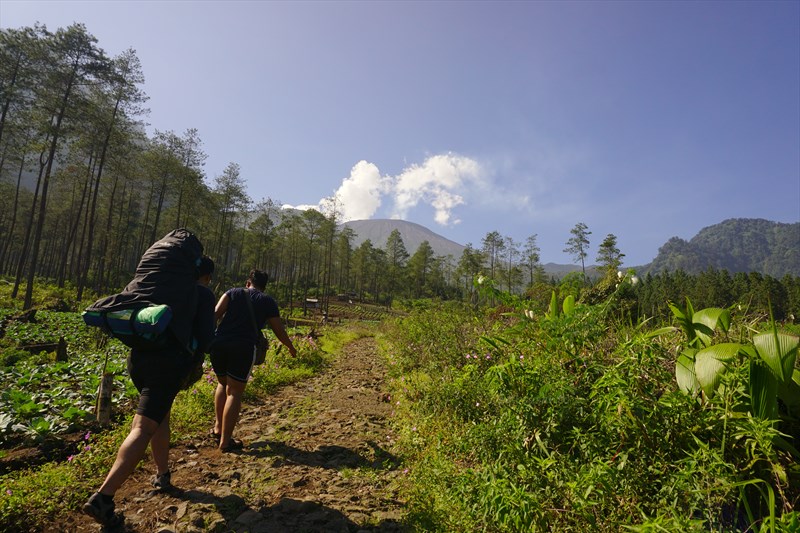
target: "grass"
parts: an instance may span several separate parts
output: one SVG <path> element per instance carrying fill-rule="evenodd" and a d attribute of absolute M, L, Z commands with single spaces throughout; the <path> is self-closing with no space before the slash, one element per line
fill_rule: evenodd
<path fill-rule="evenodd" d="M 624 528 L 639 531 L 729 531 L 743 521 L 757 529 L 776 515 L 775 526 L 764 531 L 787 531 L 800 517 L 796 510 L 800 497 L 791 475 L 797 459 L 771 445 L 777 435 L 769 423 L 759 424 L 746 415 L 746 368 L 731 365 L 724 381 L 725 394 L 701 402 L 678 391 L 675 380 L 675 340 L 648 337 L 645 330 L 610 320 L 601 307 L 578 306 L 573 315 L 527 318 L 510 303 L 496 318 L 480 317 L 478 328 L 471 310 L 464 308 L 421 309 L 385 328 L 379 345 L 391 368 L 398 452 L 409 469 L 404 498 L 409 502 L 408 525 L 420 531 L 619 531 Z M 771 511 L 765 495 L 775 495 Z"/>

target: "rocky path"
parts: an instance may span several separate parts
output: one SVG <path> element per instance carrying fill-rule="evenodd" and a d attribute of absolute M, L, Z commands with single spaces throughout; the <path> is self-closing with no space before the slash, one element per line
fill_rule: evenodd
<path fill-rule="evenodd" d="M 403 513 L 403 503 L 396 498 L 396 479 L 402 475 L 398 460 L 387 450 L 390 431 L 387 420 L 392 407 L 385 399 L 384 368 L 376 353 L 373 338 L 362 338 L 348 345 L 333 364 L 321 374 L 299 383 L 285 387 L 256 405 L 245 403 L 236 436 L 245 442 L 244 450 L 224 455 L 216 450 L 211 442 L 202 438 L 177 444 L 171 451 L 174 490 L 168 493 L 154 493 L 150 484 L 152 464 L 148 462 L 129 479 L 116 496 L 117 508 L 127 517 L 124 526 L 115 531 L 134 532 L 360 532 L 364 531 L 403 532 L 399 520 Z M 92 520 L 76 512 L 48 530 L 85 532 L 101 530 Z"/>

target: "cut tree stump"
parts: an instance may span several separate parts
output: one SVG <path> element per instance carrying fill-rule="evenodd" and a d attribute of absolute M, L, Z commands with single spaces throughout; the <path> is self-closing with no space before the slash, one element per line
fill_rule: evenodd
<path fill-rule="evenodd" d="M 112 403 L 113 380 L 114 374 L 112 373 L 104 373 L 100 385 L 98 393 L 98 399 L 96 413 L 96 418 L 99 423 L 104 426 L 109 424 L 111 419 Z"/>

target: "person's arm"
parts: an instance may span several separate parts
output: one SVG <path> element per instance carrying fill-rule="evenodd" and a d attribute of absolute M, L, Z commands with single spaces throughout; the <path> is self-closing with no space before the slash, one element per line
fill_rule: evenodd
<path fill-rule="evenodd" d="M 296 350 L 284 327 L 280 316 L 268 318 L 267 322 L 273 332 L 276 336 L 288 349 L 292 357 L 296 357 Z"/>
<path fill-rule="evenodd" d="M 214 312 L 215 322 L 218 326 L 220 320 L 226 312 L 229 304 L 230 298 L 227 292 L 219 299 L 216 305 Z"/>

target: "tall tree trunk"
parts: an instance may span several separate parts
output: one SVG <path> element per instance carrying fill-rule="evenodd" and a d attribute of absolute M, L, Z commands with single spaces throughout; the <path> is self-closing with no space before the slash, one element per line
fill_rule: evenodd
<path fill-rule="evenodd" d="M 42 185 L 42 189 L 40 198 L 39 211 L 34 234 L 33 245 L 25 295 L 23 305 L 24 310 L 30 309 L 32 302 L 32 294 L 35 277 L 35 273 L 38 265 L 38 257 L 42 234 L 46 217 L 47 196 L 53 163 L 56 156 L 61 125 L 66 112 L 68 102 L 76 73 L 73 71 L 64 94 L 56 121 L 45 173 Z"/>
<path fill-rule="evenodd" d="M 96 288 L 97 292 L 102 292 L 104 282 L 107 259 L 108 238 L 112 229 L 114 208 L 117 187 L 119 179 L 115 177 L 112 184 L 112 188 L 110 195 L 108 211 L 106 223 L 106 230 L 103 234 L 101 241 L 98 257 L 99 261 Z"/>
<path fill-rule="evenodd" d="M 165 173 L 162 178 L 161 186 L 159 192 L 152 232 L 150 240 L 150 244 L 156 242 L 157 238 L 158 227 L 163 208 L 164 201 L 166 196 L 167 174 Z"/>
<path fill-rule="evenodd" d="M 10 297 L 14 299 L 17 297 L 22 278 L 23 277 L 30 245 L 31 235 L 33 229 L 36 212 L 36 207 L 39 196 L 42 180 L 46 163 L 43 159 L 44 151 L 39 155 L 39 162 L 40 166 L 33 198 L 31 204 L 30 212 L 28 217 L 22 249 L 21 249 L 16 270 L 15 283 Z"/>
<path fill-rule="evenodd" d="M 73 244 L 75 240 L 80 222 L 83 217 L 84 212 L 83 208 L 85 203 L 91 177 L 90 172 L 87 171 L 87 178 L 84 182 L 79 203 L 77 209 L 72 209 L 73 217 L 73 221 L 70 225 L 64 244 L 57 277 L 57 283 L 58 287 L 63 288 L 65 284 L 66 273 L 70 252 L 73 248 Z M 91 169 L 91 157 L 87 169 Z"/>
<path fill-rule="evenodd" d="M 5 272 L 10 268 L 10 260 L 8 265 L 5 264 L 9 248 L 14 236 L 14 233 L 16 225 L 19 202 L 19 196 L 21 188 L 21 181 L 24 168 L 24 164 L 25 158 L 23 153 L 17 175 L 17 180 L 12 208 L 11 220 L 9 229 L 3 243 L 0 253 L 0 271 Z"/>

